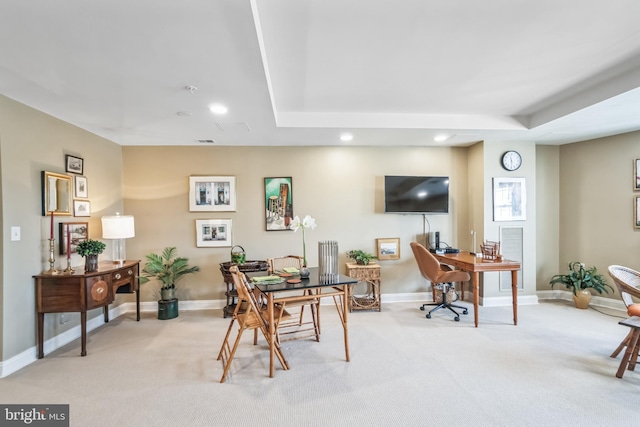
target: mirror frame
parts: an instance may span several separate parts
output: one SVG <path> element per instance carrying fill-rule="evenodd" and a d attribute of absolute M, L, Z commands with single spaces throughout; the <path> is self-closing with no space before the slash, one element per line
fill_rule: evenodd
<path fill-rule="evenodd" d="M 46 171 L 42 171 L 42 216 L 49 216 L 51 212 L 55 215 L 62 216 L 68 216 L 72 215 L 72 176 L 56 173 Z M 56 209 L 51 211 L 51 209 L 54 197 Z M 62 186 L 62 191 L 58 190 Z M 66 211 L 64 208 L 66 203 Z"/>

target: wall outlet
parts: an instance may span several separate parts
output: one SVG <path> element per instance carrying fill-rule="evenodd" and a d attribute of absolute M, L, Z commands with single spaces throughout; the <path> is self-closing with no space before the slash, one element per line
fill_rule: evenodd
<path fill-rule="evenodd" d="M 12 226 L 11 229 L 11 241 L 20 241 L 21 239 L 21 228 L 18 226 Z"/>

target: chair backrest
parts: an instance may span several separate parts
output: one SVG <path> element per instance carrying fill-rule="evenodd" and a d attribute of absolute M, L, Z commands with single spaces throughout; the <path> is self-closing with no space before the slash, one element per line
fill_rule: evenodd
<path fill-rule="evenodd" d="M 449 268 L 443 268 L 437 258 L 432 254 L 422 245 L 416 242 L 411 242 L 410 244 L 422 276 L 433 284 L 437 284 L 453 282 L 462 282 L 469 281 L 470 277 L 468 273 L 460 270 L 452 270 Z"/>
<path fill-rule="evenodd" d="M 608 267 L 608 272 L 614 281 L 614 282 L 623 301 L 627 307 L 636 302 L 632 298 L 640 299 L 640 272 L 634 270 L 627 267 L 616 265 L 612 265 Z"/>
<path fill-rule="evenodd" d="M 247 318 L 256 316 L 256 318 L 260 317 L 257 300 L 255 295 L 249 284 L 245 274 L 239 271 L 237 266 L 233 265 L 228 269 L 232 278 L 237 291 L 239 300 L 234 313 L 234 317 L 240 318 L 241 317 Z M 239 315 L 241 302 L 246 302 L 246 309 L 243 315 Z"/>
<path fill-rule="evenodd" d="M 286 256 L 270 258 L 267 260 L 268 266 L 268 274 L 273 274 L 278 272 L 282 272 L 284 268 L 291 267 L 301 269 L 303 265 L 303 257 L 299 256 L 290 255 Z"/>

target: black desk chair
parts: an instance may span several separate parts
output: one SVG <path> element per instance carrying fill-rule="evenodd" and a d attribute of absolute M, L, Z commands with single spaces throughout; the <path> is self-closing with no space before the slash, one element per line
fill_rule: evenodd
<path fill-rule="evenodd" d="M 439 261 L 422 245 L 416 242 L 411 242 L 410 244 L 422 276 L 427 280 L 431 282 L 434 286 L 442 289 L 442 297 L 440 302 L 423 304 L 420 308 L 423 312 L 426 306 L 435 306 L 435 308 L 431 309 L 425 317 L 430 319 L 432 313 L 442 308 L 445 308 L 451 311 L 456 315 L 454 321 L 460 321 L 459 313 L 453 309 L 456 308 L 463 310 L 462 313 L 466 315 L 468 311 L 466 307 L 451 304 L 447 299 L 447 294 L 448 290 L 453 288 L 453 282 L 465 282 L 470 280 L 469 273 L 462 271 L 452 270 L 447 266 L 441 265 Z"/>

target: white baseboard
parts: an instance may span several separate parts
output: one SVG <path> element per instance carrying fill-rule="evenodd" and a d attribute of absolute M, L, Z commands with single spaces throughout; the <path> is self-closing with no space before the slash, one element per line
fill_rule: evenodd
<path fill-rule="evenodd" d="M 0 363 L 0 378 L 3 378 L 29 365 L 37 360 L 36 345 L 15 356 Z M 539 300 L 563 300 L 572 301 L 572 293 L 568 291 L 549 290 L 536 292 L 536 295 L 518 295 L 518 305 L 530 305 L 537 304 Z M 79 325 L 46 340 L 43 345 L 45 355 L 81 337 L 81 326 Z M 381 294 L 381 303 L 413 302 L 432 301 L 431 292 Z M 197 301 L 179 301 L 179 310 L 189 311 L 194 310 L 202 310 L 221 309 L 226 305 L 226 300 L 199 300 Z M 617 310 L 626 313 L 626 307 L 621 300 L 593 296 L 590 305 Z M 109 309 L 109 318 L 114 319 L 127 313 L 135 313 L 136 307 L 135 302 L 127 302 Z M 480 298 L 480 305 L 487 307 L 508 306 L 512 304 L 511 296 Z M 104 321 L 103 316 L 97 316 L 87 321 L 87 333 L 103 325 Z M 158 306 L 156 301 L 150 302 L 141 302 L 140 307 L 141 312 L 157 312 Z M 473 295 L 469 292 L 465 292 L 465 302 L 471 303 Z M 333 299 L 324 298 L 323 304 L 333 304 Z"/>

